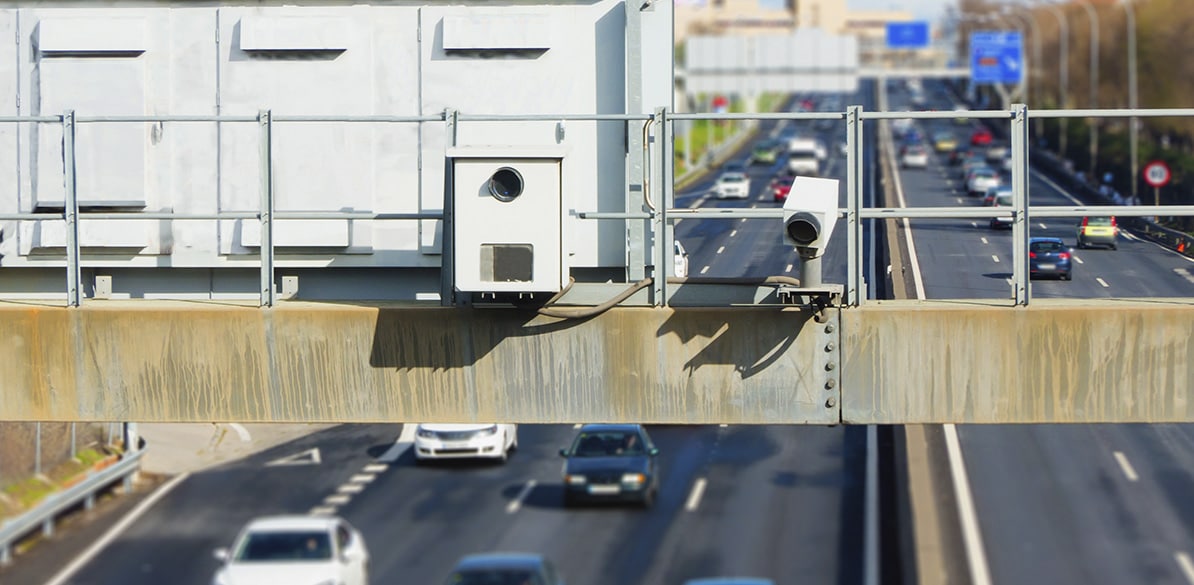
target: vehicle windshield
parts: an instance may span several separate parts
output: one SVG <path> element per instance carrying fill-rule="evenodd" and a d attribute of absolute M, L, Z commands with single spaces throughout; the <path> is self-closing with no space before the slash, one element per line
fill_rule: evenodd
<path fill-rule="evenodd" d="M 1040 241 L 1030 243 L 1030 251 L 1040 253 L 1055 253 L 1064 251 L 1064 247 L 1060 242 L 1046 241 Z"/>
<path fill-rule="evenodd" d="M 445 585 L 544 585 L 539 577 L 535 572 L 524 569 L 491 569 L 487 570 L 456 571 Z"/>
<path fill-rule="evenodd" d="M 599 457 L 632 456 L 644 455 L 645 451 L 642 440 L 637 433 L 622 431 L 582 432 L 575 441 L 572 450 L 572 457 Z"/>
<path fill-rule="evenodd" d="M 1001 206 L 1012 206 L 1012 195 L 1000 195 L 995 198 L 996 205 Z"/>
<path fill-rule="evenodd" d="M 739 174 L 729 174 L 721 176 L 721 182 L 726 183 L 737 183 L 742 182 L 746 180 L 746 176 Z"/>
<path fill-rule="evenodd" d="M 328 532 L 305 532 L 287 531 L 285 532 L 257 532 L 249 534 L 234 556 L 234 561 L 247 562 L 312 561 L 328 560 L 332 558 L 332 548 Z"/>
<path fill-rule="evenodd" d="M 812 149 L 799 149 L 791 151 L 790 156 L 794 158 L 812 158 L 816 157 L 816 151 Z"/>

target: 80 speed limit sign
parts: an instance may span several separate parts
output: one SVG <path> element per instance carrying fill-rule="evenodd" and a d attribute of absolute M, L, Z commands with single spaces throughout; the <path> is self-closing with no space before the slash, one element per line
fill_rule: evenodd
<path fill-rule="evenodd" d="M 1169 167 L 1162 161 L 1154 161 L 1145 166 L 1143 173 L 1146 182 L 1151 186 L 1159 188 L 1165 185 L 1170 181 L 1171 175 Z"/>

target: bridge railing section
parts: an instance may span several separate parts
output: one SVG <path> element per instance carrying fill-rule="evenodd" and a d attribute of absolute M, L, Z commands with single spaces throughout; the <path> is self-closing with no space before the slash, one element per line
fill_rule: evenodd
<path fill-rule="evenodd" d="M 863 132 L 866 121 L 957 119 L 959 111 L 866 111 L 855 105 L 842 112 L 801 112 L 726 114 L 675 113 L 661 107 L 650 115 L 590 114 L 497 115 L 465 114 L 450 109 L 435 116 L 320 116 L 276 115 L 267 109 L 254 116 L 203 115 L 87 116 L 69 110 L 58 116 L 3 116 L 0 123 L 61 124 L 65 190 L 62 212 L 0 213 L 0 221 L 64 221 L 66 226 L 65 279 L 68 306 L 79 306 L 83 301 L 80 264 L 79 223 L 85 220 L 255 220 L 260 222 L 260 306 L 276 305 L 274 221 L 294 219 L 347 219 L 409 221 L 446 219 L 443 212 L 385 213 L 333 211 L 279 211 L 275 209 L 273 166 L 274 130 L 279 123 L 412 124 L 441 122 L 448 137 L 454 136 L 456 125 L 466 122 L 587 121 L 613 121 L 625 123 L 629 132 L 641 122 L 643 167 L 642 183 L 642 207 L 619 212 L 581 211 L 576 215 L 583 220 L 643 221 L 650 225 L 654 238 L 653 255 L 644 255 L 644 263 L 667 269 L 656 273 L 672 274 L 674 260 L 672 254 L 673 224 L 681 219 L 731 220 L 753 218 L 783 219 L 783 209 L 708 209 L 675 207 L 673 155 L 675 122 L 680 120 L 831 121 L 845 125 L 847 170 L 847 206 L 837 211 L 845 219 L 848 254 L 844 304 L 855 307 L 865 302 L 867 287 L 862 249 L 864 220 L 914 218 L 987 219 L 1007 216 L 1012 220 L 1013 252 L 1013 304 L 1022 307 L 1030 302 L 1028 255 L 1029 219 L 1110 215 L 1121 217 L 1194 216 L 1194 205 L 1170 206 L 1077 205 L 1073 206 L 1029 206 L 1027 198 L 1029 123 L 1031 119 L 1064 118 L 1194 117 L 1194 109 L 1052 110 L 1031 111 L 1019 103 L 1008 110 L 966 110 L 964 118 L 1006 120 L 1010 125 L 1013 207 L 868 207 L 863 204 L 867 172 L 864 154 L 870 141 L 883 139 Z M 259 137 L 260 201 L 258 210 L 209 213 L 146 212 L 130 214 L 80 210 L 79 187 L 75 171 L 77 125 L 93 123 L 152 123 L 156 122 L 257 124 Z M 669 295 L 667 278 L 656 278 L 652 281 L 654 305 L 667 307 Z"/>

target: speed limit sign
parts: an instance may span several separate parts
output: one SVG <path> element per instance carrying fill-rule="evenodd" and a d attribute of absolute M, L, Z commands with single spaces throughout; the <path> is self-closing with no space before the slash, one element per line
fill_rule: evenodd
<path fill-rule="evenodd" d="M 1143 172 L 1145 180 L 1149 185 L 1158 188 L 1167 184 L 1171 178 L 1171 173 L 1169 167 L 1162 161 L 1154 161 L 1146 165 Z"/>

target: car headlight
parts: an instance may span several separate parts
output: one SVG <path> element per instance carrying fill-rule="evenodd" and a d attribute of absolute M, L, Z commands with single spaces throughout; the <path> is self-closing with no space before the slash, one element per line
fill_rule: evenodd
<path fill-rule="evenodd" d="M 627 484 L 640 484 L 644 483 L 646 478 L 644 474 L 638 473 L 627 473 L 622 476 L 622 483 Z"/>
<path fill-rule="evenodd" d="M 437 435 L 435 431 L 419 428 L 417 431 L 417 436 L 423 438 L 435 439 Z"/>
<path fill-rule="evenodd" d="M 583 475 L 569 474 L 564 477 L 567 484 L 574 485 L 582 485 L 586 483 L 588 479 Z"/>
<path fill-rule="evenodd" d="M 480 436 L 490 436 L 496 434 L 498 430 L 498 426 L 496 424 L 485 428 L 481 430 L 476 433 Z"/>

